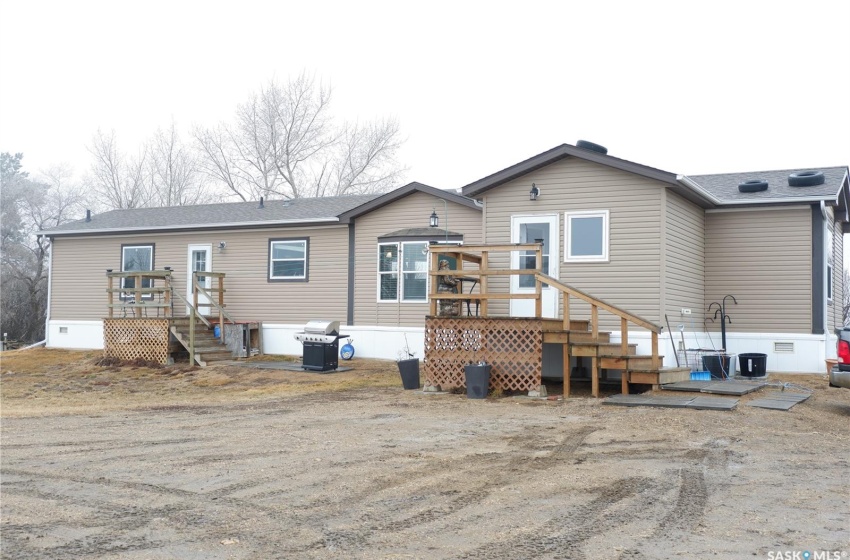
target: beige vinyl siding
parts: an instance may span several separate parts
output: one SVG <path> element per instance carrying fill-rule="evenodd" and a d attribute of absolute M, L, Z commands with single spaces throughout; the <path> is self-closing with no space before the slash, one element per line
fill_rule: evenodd
<path fill-rule="evenodd" d="M 428 227 L 430 213 L 435 210 L 439 216 L 441 229 L 435 229 L 435 239 L 440 239 L 446 223 L 443 200 L 421 192 L 414 193 L 357 218 L 355 222 L 355 278 L 354 323 L 360 325 L 423 327 L 425 317 L 429 311 L 428 303 L 392 302 L 378 302 L 377 254 L 378 238 L 404 228 Z M 465 245 L 481 243 L 481 211 L 448 201 L 448 231 L 463 233 Z"/>
<path fill-rule="evenodd" d="M 96 320 L 108 316 L 105 269 L 121 270 L 121 244 L 155 244 L 154 267 L 159 270 L 169 265 L 173 268 L 176 288 L 185 296 L 189 244 L 212 244 L 212 271 L 225 273 L 225 302 L 229 313 L 237 320 L 254 320 L 272 323 L 303 323 L 313 318 L 346 321 L 348 226 L 336 226 L 186 233 L 59 238 L 54 241 L 52 262 L 51 319 Z M 271 238 L 309 238 L 308 282 L 268 282 L 268 245 Z M 185 314 L 185 306 L 175 301 L 175 314 Z M 222 252 L 217 248 L 220 241 L 226 241 L 226 247 Z"/>
<path fill-rule="evenodd" d="M 704 315 L 705 287 L 705 213 L 702 208 L 671 191 L 666 191 L 665 269 L 664 312 L 672 321 L 685 324 L 688 329 L 702 330 Z M 683 308 L 691 309 L 692 314 L 686 317 L 680 313 Z"/>
<path fill-rule="evenodd" d="M 557 214 L 559 226 L 559 280 L 651 321 L 659 323 L 661 213 L 664 185 L 657 181 L 576 158 L 567 158 L 530 173 L 485 193 L 485 215 L 486 243 L 509 243 L 511 239 L 511 215 Z M 564 263 L 565 211 L 591 211 L 609 210 L 609 263 Z M 571 315 L 575 318 L 590 318 L 589 307 L 573 298 L 571 302 Z M 603 312 L 600 316 L 600 326 L 607 330 L 620 330 L 620 319 Z M 494 267 L 506 268 L 510 266 L 509 255 L 501 253 L 490 257 Z M 493 301 L 490 305 L 491 314 L 507 315 L 510 309 L 506 302 Z M 508 292 L 508 278 L 496 278 L 489 280 L 493 291 Z M 529 191 L 533 182 L 542 191 L 538 201 L 529 201 Z"/>
<path fill-rule="evenodd" d="M 726 329 L 733 332 L 781 332 L 812 333 L 812 220 L 810 207 L 802 206 L 793 208 L 706 212 L 705 304 L 706 308 L 713 302 L 719 302 L 727 295 L 733 295 L 737 300 L 737 305 L 727 298 L 727 313 L 733 322 Z M 720 330 L 719 317 L 717 323 L 708 322 L 709 330 Z"/>

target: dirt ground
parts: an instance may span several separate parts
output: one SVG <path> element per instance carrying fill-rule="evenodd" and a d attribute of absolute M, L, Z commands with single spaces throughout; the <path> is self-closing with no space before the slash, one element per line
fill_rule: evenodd
<path fill-rule="evenodd" d="M 354 359 L 352 372 L 324 374 L 217 366 L 204 369 L 96 365 L 98 354 L 40 349 L 0 354 L 0 403 L 2 410 L 0 473 L 0 551 L 5 559 L 104 558 L 140 559 L 387 558 L 587 559 L 694 558 L 774 558 L 781 553 L 830 552 L 830 560 L 850 556 L 850 390 L 829 388 L 823 376 L 777 376 L 770 379 L 815 389 L 812 398 L 787 412 L 758 409 L 745 404 L 773 388 L 745 396 L 733 412 L 607 406 L 581 394 L 567 400 L 537 400 L 516 396 L 471 400 L 462 395 L 402 391 L 394 363 Z"/>

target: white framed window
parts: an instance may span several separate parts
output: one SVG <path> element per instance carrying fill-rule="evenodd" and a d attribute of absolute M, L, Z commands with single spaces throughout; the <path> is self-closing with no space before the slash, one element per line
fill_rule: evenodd
<path fill-rule="evenodd" d="M 308 281 L 309 239 L 269 239 L 269 281 Z"/>
<path fill-rule="evenodd" d="M 599 210 L 597 211 L 579 211 L 565 212 L 565 262 L 607 262 L 609 258 L 609 210 Z"/>
<path fill-rule="evenodd" d="M 378 245 L 378 302 L 409 302 L 422 303 L 427 301 L 428 291 L 428 241 L 400 242 L 382 243 Z"/>
<path fill-rule="evenodd" d="M 399 268 L 399 243 L 383 243 L 378 245 L 378 302 L 394 302 L 398 301 Z"/>
<path fill-rule="evenodd" d="M 138 271 L 145 272 L 153 270 L 154 254 L 154 244 L 148 244 L 146 245 L 121 245 L 122 253 L 121 268 L 122 272 L 134 272 Z M 133 290 L 135 287 L 135 278 L 122 278 L 121 288 L 127 290 Z M 153 288 L 153 280 L 149 278 L 143 279 L 141 288 Z M 121 297 L 126 299 L 135 297 L 132 293 L 123 293 Z M 154 294 L 143 294 L 142 299 L 152 299 Z"/>

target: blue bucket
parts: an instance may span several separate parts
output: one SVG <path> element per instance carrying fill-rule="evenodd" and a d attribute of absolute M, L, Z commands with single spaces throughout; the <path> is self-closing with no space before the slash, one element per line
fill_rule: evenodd
<path fill-rule="evenodd" d="M 221 331 L 220 330 L 220 325 L 215 325 L 214 328 L 214 335 L 216 338 L 220 338 Z"/>

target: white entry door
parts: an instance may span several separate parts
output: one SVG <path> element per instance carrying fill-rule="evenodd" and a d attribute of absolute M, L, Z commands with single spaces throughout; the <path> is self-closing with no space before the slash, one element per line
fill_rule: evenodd
<path fill-rule="evenodd" d="M 187 287 L 187 299 L 191 303 L 194 297 L 193 290 L 192 273 L 196 271 L 212 272 L 212 244 L 194 244 L 188 246 Z M 203 293 L 199 293 L 198 298 L 198 312 L 204 315 L 210 315 L 211 312 L 209 304 L 209 300 Z M 208 290 L 212 287 L 212 282 L 210 276 L 204 276 L 199 279 L 201 285 Z"/>
<path fill-rule="evenodd" d="M 559 218 L 557 214 L 551 215 L 519 215 L 511 217 L 511 243 L 532 243 L 542 240 L 543 248 L 543 272 L 555 278 L 559 278 Z M 559 291 L 545 284 L 542 290 L 542 317 L 558 318 Z M 513 275 L 510 284 L 511 293 L 535 293 L 536 279 L 530 275 Z M 535 251 L 512 251 L 511 256 L 511 269 L 535 269 Z M 510 315 L 516 317 L 533 317 L 535 313 L 535 302 L 532 298 L 523 300 L 510 300 Z"/>

